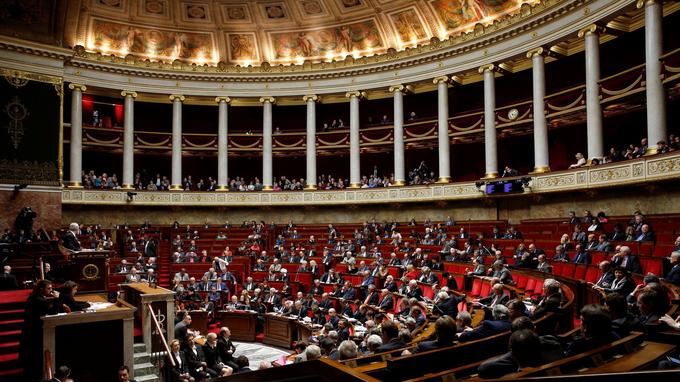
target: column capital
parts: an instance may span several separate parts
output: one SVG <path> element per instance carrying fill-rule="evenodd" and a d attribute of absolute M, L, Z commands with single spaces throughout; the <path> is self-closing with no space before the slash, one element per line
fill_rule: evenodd
<path fill-rule="evenodd" d="M 462 81 L 460 77 L 454 75 L 449 77 L 450 76 L 443 75 L 445 76 L 439 76 L 434 78 L 433 81 L 434 84 L 445 83 L 453 85 L 458 84 L 458 85 L 462 84 Z"/>
<path fill-rule="evenodd" d="M 349 98 L 354 97 L 361 99 L 366 97 L 366 93 L 361 91 L 355 90 L 356 91 L 352 91 L 346 92 L 345 97 Z"/>
<path fill-rule="evenodd" d="M 83 92 L 85 92 L 87 88 L 86 87 L 85 85 L 81 84 L 74 83 L 70 83 L 69 85 L 69 89 L 73 90 L 77 89 Z"/>
<path fill-rule="evenodd" d="M 600 34 L 604 33 L 605 29 L 604 27 L 599 26 L 595 24 L 591 24 L 579 30 L 578 35 L 579 38 L 583 38 L 585 36 L 589 34 Z"/>
<path fill-rule="evenodd" d="M 526 57 L 528 58 L 532 58 L 535 56 L 544 56 L 544 57 L 549 55 L 549 51 L 543 47 L 539 47 L 528 51 Z"/>
<path fill-rule="evenodd" d="M 397 84 L 399 85 L 394 85 L 390 86 L 388 90 L 389 90 L 390 93 L 398 92 L 402 92 L 406 90 L 406 86 L 405 86 L 402 84 Z"/>
<path fill-rule="evenodd" d="M 270 96 L 264 96 L 259 99 L 259 102 L 262 103 L 268 102 L 273 104 L 277 101 L 276 100 L 274 97 Z"/>
<path fill-rule="evenodd" d="M 227 103 L 227 104 L 231 102 L 231 98 L 227 96 L 219 96 L 215 98 L 215 102 L 219 104 L 219 103 L 223 101 Z"/>
<path fill-rule="evenodd" d="M 134 91 L 130 90 L 124 90 L 121 92 L 121 96 L 125 97 L 130 96 L 133 98 L 136 98 L 138 95 L 138 93 Z"/>
<path fill-rule="evenodd" d="M 479 66 L 478 72 L 481 74 L 487 71 L 495 72 L 499 70 L 499 68 L 497 65 L 493 64 L 487 64 L 480 67 Z"/>
<path fill-rule="evenodd" d="M 655 0 L 638 0 L 636 4 L 636 8 L 639 9 L 640 9 L 646 6 L 647 5 L 657 4 L 661 4 L 662 2 L 663 1 Z"/>
<path fill-rule="evenodd" d="M 309 94 L 311 95 L 304 95 L 302 98 L 302 100 L 306 103 L 310 101 L 315 102 L 319 101 L 319 97 L 318 96 L 314 94 Z"/>
<path fill-rule="evenodd" d="M 173 94 L 169 96 L 169 100 L 174 102 L 176 100 L 180 100 L 178 101 L 183 102 L 185 100 L 185 96 L 176 94 Z"/>

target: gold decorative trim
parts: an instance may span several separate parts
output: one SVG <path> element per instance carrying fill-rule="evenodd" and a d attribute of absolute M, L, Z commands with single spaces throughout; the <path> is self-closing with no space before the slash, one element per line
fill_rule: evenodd
<path fill-rule="evenodd" d="M 353 189 L 359 189 L 361 188 L 361 184 L 359 183 L 350 183 L 350 184 L 348 188 Z"/>
<path fill-rule="evenodd" d="M 171 185 L 170 188 L 171 191 L 181 191 L 183 190 L 182 185 L 174 184 L 175 185 Z"/>
<path fill-rule="evenodd" d="M 308 102 L 311 100 L 313 102 L 315 102 L 319 101 L 319 97 L 316 95 L 314 94 L 310 94 L 312 95 L 304 95 L 302 98 L 303 102 L 307 103 Z"/>
<path fill-rule="evenodd" d="M 406 88 L 404 85 L 400 84 L 396 85 L 394 85 L 390 86 L 388 90 L 390 93 L 399 92 L 403 92 Z"/>
<path fill-rule="evenodd" d="M 550 172 L 551 170 L 549 166 L 540 166 L 534 168 L 533 172 L 529 173 L 532 174 L 541 174 Z"/>
<path fill-rule="evenodd" d="M 83 189 L 83 186 L 81 182 L 77 181 L 72 181 L 68 186 L 68 188 L 77 189 Z"/>
<path fill-rule="evenodd" d="M 497 66 L 494 64 L 487 64 L 480 67 L 479 67 L 478 71 L 481 75 L 482 74 L 487 71 L 494 71 L 494 72 L 498 70 L 498 66 Z"/>
<path fill-rule="evenodd" d="M 74 83 L 70 83 L 69 85 L 69 89 L 74 90 L 80 90 L 81 92 L 85 92 L 87 88 L 85 85 Z"/>
<path fill-rule="evenodd" d="M 265 191 L 273 191 L 273 186 L 268 185 L 264 185 L 266 186 L 263 186 L 262 190 Z"/>
<path fill-rule="evenodd" d="M 433 79 L 433 84 L 445 83 L 447 84 L 451 82 L 451 79 L 447 76 L 438 76 Z"/>
<path fill-rule="evenodd" d="M 315 184 L 309 184 L 304 187 L 305 190 L 311 190 L 309 191 L 317 190 L 317 185 Z"/>
<path fill-rule="evenodd" d="M 526 57 L 528 58 L 532 58 L 535 56 L 547 56 L 548 54 L 548 50 L 547 50 L 542 47 L 539 47 L 528 51 Z"/>
<path fill-rule="evenodd" d="M 136 91 L 127 90 L 123 90 L 121 93 L 121 96 L 126 97 L 129 95 L 130 96 L 133 98 L 137 98 L 138 94 Z"/>
<path fill-rule="evenodd" d="M 260 97 L 259 100 L 260 103 L 264 103 L 268 102 L 272 104 L 273 104 L 277 101 L 276 100 L 274 97 L 270 96 L 262 96 L 264 97 Z"/>
<path fill-rule="evenodd" d="M 445 177 L 439 177 L 436 183 L 439 184 L 446 184 L 451 182 L 451 177 L 447 177 L 449 176 Z"/>
<path fill-rule="evenodd" d="M 123 184 L 121 188 L 121 189 L 126 190 L 132 190 L 134 189 L 134 185 L 132 184 Z"/>
<path fill-rule="evenodd" d="M 392 184 L 392 186 L 397 187 L 402 187 L 406 185 L 406 182 L 403 180 L 395 180 L 394 184 Z"/>
<path fill-rule="evenodd" d="M 186 98 L 184 95 L 174 94 L 170 95 L 169 96 L 169 100 L 172 102 L 176 101 L 174 100 L 179 100 L 180 102 L 184 102 Z"/>
<path fill-rule="evenodd" d="M 355 97 L 360 99 L 365 98 L 366 98 L 366 94 L 365 92 L 356 90 L 357 91 L 350 91 L 345 93 L 345 97 L 348 98 L 350 98 Z"/>
<path fill-rule="evenodd" d="M 217 192 L 229 192 L 229 187 L 226 185 L 218 185 L 216 189 Z"/>
<path fill-rule="evenodd" d="M 219 103 L 223 101 L 228 104 L 231 102 L 231 98 L 227 96 L 219 96 L 215 98 L 215 102 L 219 104 Z"/>
<path fill-rule="evenodd" d="M 596 24 L 591 24 L 579 30 L 578 35 L 579 38 L 583 38 L 585 36 L 589 34 L 596 34 L 594 33 L 600 34 L 604 33 L 606 30 L 605 28 L 600 26 Z"/>
<path fill-rule="evenodd" d="M 491 172 L 485 172 L 485 174 L 483 178 L 481 179 L 494 179 L 499 178 L 499 173 L 495 171 Z"/>
<path fill-rule="evenodd" d="M 659 4 L 659 1 L 657 0 L 638 0 L 636 3 L 636 7 L 637 9 L 641 9 L 648 5 L 655 4 Z"/>

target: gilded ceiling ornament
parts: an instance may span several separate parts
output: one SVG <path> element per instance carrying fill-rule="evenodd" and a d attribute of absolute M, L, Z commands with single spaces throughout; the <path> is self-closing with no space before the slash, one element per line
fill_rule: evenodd
<path fill-rule="evenodd" d="M 16 88 L 19 88 L 24 86 L 30 81 L 26 78 L 24 78 L 19 76 L 9 75 L 5 75 L 4 77 L 9 84 Z"/>

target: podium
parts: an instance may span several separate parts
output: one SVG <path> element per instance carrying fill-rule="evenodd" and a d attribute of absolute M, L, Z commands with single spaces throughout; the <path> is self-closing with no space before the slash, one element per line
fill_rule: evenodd
<path fill-rule="evenodd" d="M 109 263 L 109 251 L 80 251 L 68 254 L 68 265 L 65 274 L 67 280 L 72 280 L 79 284 L 79 292 L 85 292 L 100 293 L 108 291 Z"/>
<path fill-rule="evenodd" d="M 55 368 L 61 365 L 67 365 L 73 370 L 72 377 L 79 381 L 96 381 L 113 382 L 117 380 L 117 369 L 123 364 L 132 366 L 133 362 L 134 327 L 133 318 L 135 308 L 119 299 L 114 305 L 92 312 L 78 312 L 42 317 L 43 327 L 42 365 L 44 365 L 44 359 L 45 351 L 49 351 L 51 356 L 51 363 Z M 91 302 L 107 303 L 107 296 L 99 294 L 91 295 L 76 295 L 76 300 Z"/>
<path fill-rule="evenodd" d="M 174 301 L 174 292 L 170 290 L 160 287 L 152 287 L 145 283 L 131 283 L 120 285 L 125 294 L 125 300 L 129 303 L 137 308 L 135 315 L 135 321 L 141 324 L 143 331 L 143 337 L 147 352 L 161 352 L 165 351 L 160 340 L 153 340 L 153 335 L 158 335 L 150 312 L 147 304 L 150 304 L 168 344 L 174 339 L 175 316 Z"/>
<path fill-rule="evenodd" d="M 265 323 L 264 328 L 265 334 L 263 343 L 281 347 L 288 349 L 292 348 L 291 343 L 297 339 L 297 330 L 296 319 L 282 316 L 270 313 L 265 315 Z"/>
<path fill-rule="evenodd" d="M 248 311 L 218 311 L 217 314 L 222 326 L 225 326 L 229 328 L 231 332 L 231 339 L 238 341 L 246 341 L 251 342 L 255 341 L 257 321 L 258 314 L 256 312 Z"/>

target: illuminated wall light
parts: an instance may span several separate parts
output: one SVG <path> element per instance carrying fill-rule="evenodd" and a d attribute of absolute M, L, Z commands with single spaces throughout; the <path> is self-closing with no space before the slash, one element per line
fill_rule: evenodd
<path fill-rule="evenodd" d="M 298 65 L 303 65 L 305 60 L 303 56 L 297 56 L 295 59 L 295 63 Z"/>
<path fill-rule="evenodd" d="M 329 50 L 325 52 L 325 57 L 328 62 L 331 62 L 333 59 L 333 52 Z"/>

